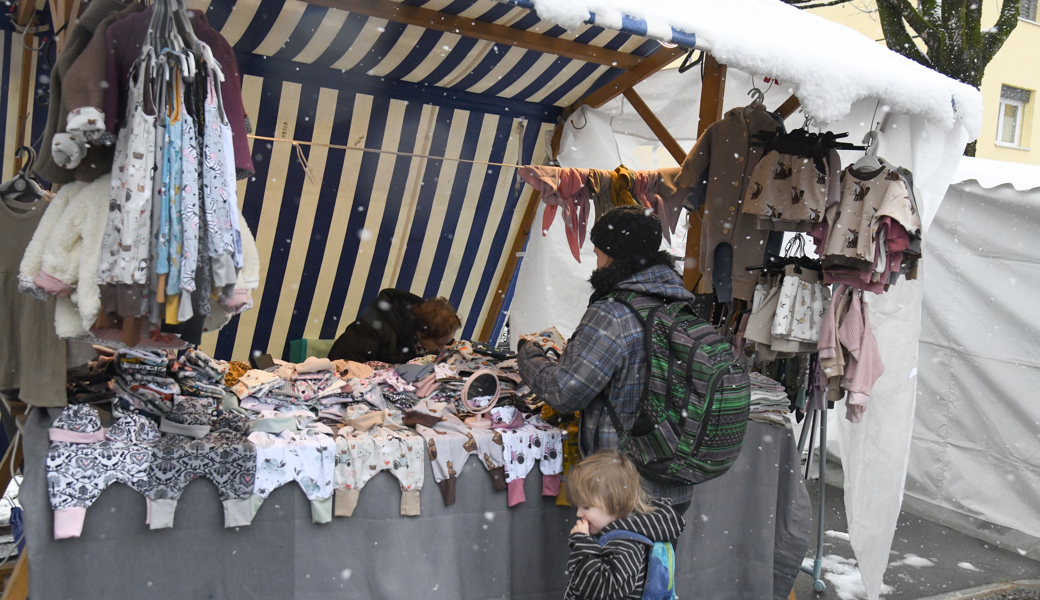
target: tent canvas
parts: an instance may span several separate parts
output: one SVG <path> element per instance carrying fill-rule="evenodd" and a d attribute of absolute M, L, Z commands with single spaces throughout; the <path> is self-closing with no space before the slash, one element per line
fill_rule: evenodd
<path fill-rule="evenodd" d="M 920 385 L 906 489 L 908 508 L 918 514 L 1035 559 L 1040 559 L 1040 520 L 1037 513 L 1040 465 L 1036 429 L 1040 416 L 1032 391 L 1040 374 L 1040 355 L 1036 350 L 1033 300 L 1040 291 L 1040 268 L 1035 257 L 1034 233 L 1040 224 L 1040 167 L 965 158 L 936 218 L 926 250 L 928 259 L 922 320 Z"/>

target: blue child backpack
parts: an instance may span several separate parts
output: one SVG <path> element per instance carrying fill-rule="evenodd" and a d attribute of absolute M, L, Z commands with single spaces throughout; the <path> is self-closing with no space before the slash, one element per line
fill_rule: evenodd
<path fill-rule="evenodd" d="M 626 530 L 612 530 L 599 537 L 598 543 L 602 546 L 610 541 L 618 539 L 627 539 L 643 543 L 651 547 L 646 579 L 642 596 L 642 600 L 675 600 L 674 583 L 674 552 L 671 542 L 654 542 L 642 535 Z"/>

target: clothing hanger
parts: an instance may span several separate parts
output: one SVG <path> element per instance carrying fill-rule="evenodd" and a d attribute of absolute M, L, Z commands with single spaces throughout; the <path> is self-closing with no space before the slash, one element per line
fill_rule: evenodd
<path fill-rule="evenodd" d="M 866 150 L 864 156 L 862 157 L 853 164 L 853 169 L 858 170 L 876 170 L 883 167 L 877 156 L 877 148 L 879 141 L 879 135 L 876 129 L 872 128 L 863 139 L 863 143 L 866 144 Z"/>
<path fill-rule="evenodd" d="M 47 198 L 47 194 L 37 182 L 33 180 L 30 174 L 37 156 L 35 151 L 30 146 L 21 146 L 16 151 L 16 156 L 26 155 L 25 161 L 21 170 L 10 180 L 0 184 L 0 196 L 7 203 L 17 202 L 22 205 L 15 207 L 21 209 L 29 208 L 40 199 Z"/>

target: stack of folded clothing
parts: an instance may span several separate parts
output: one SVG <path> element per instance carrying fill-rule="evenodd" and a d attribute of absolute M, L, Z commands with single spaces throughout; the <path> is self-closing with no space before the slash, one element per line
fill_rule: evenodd
<path fill-rule="evenodd" d="M 776 381 L 759 373 L 750 373 L 751 383 L 750 408 L 749 420 L 773 424 L 779 426 L 784 426 L 787 421 L 785 415 L 789 413 L 790 400 L 787 395 L 784 386 Z"/>

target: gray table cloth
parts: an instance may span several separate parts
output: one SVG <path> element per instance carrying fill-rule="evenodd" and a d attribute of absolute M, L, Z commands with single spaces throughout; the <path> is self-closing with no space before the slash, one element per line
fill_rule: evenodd
<path fill-rule="evenodd" d="M 327 525 L 312 525 L 309 503 L 296 483 L 280 487 L 266 500 L 250 527 L 226 529 L 215 487 L 205 479 L 190 484 L 179 502 L 173 529 L 150 531 L 145 524 L 145 499 L 120 483 L 109 488 L 88 511 L 81 539 L 53 540 L 53 521 L 46 490 L 45 465 L 50 419 L 45 409 L 30 414 L 24 441 L 25 478 L 18 497 L 24 508 L 30 569 L 30 596 L 35 600 L 114 598 L 187 599 L 313 598 L 471 600 L 501 598 L 528 599 L 561 598 L 566 587 L 567 535 L 575 518 L 574 510 L 540 496 L 541 478 L 536 469 L 526 481 L 527 502 L 508 509 L 505 492 L 494 492 L 487 471 L 472 457 L 457 484 L 457 504 L 445 508 L 428 464 L 420 517 L 399 517 L 400 490 L 396 478 L 382 472 L 365 486 L 353 518 L 337 518 Z M 751 422 L 741 456 L 727 475 L 699 486 L 687 515 L 688 525 L 676 548 L 676 587 L 680 597 L 706 599 L 786 599 L 808 545 L 811 525 L 810 499 L 798 471 L 797 445 L 790 427 L 782 429 Z"/>

